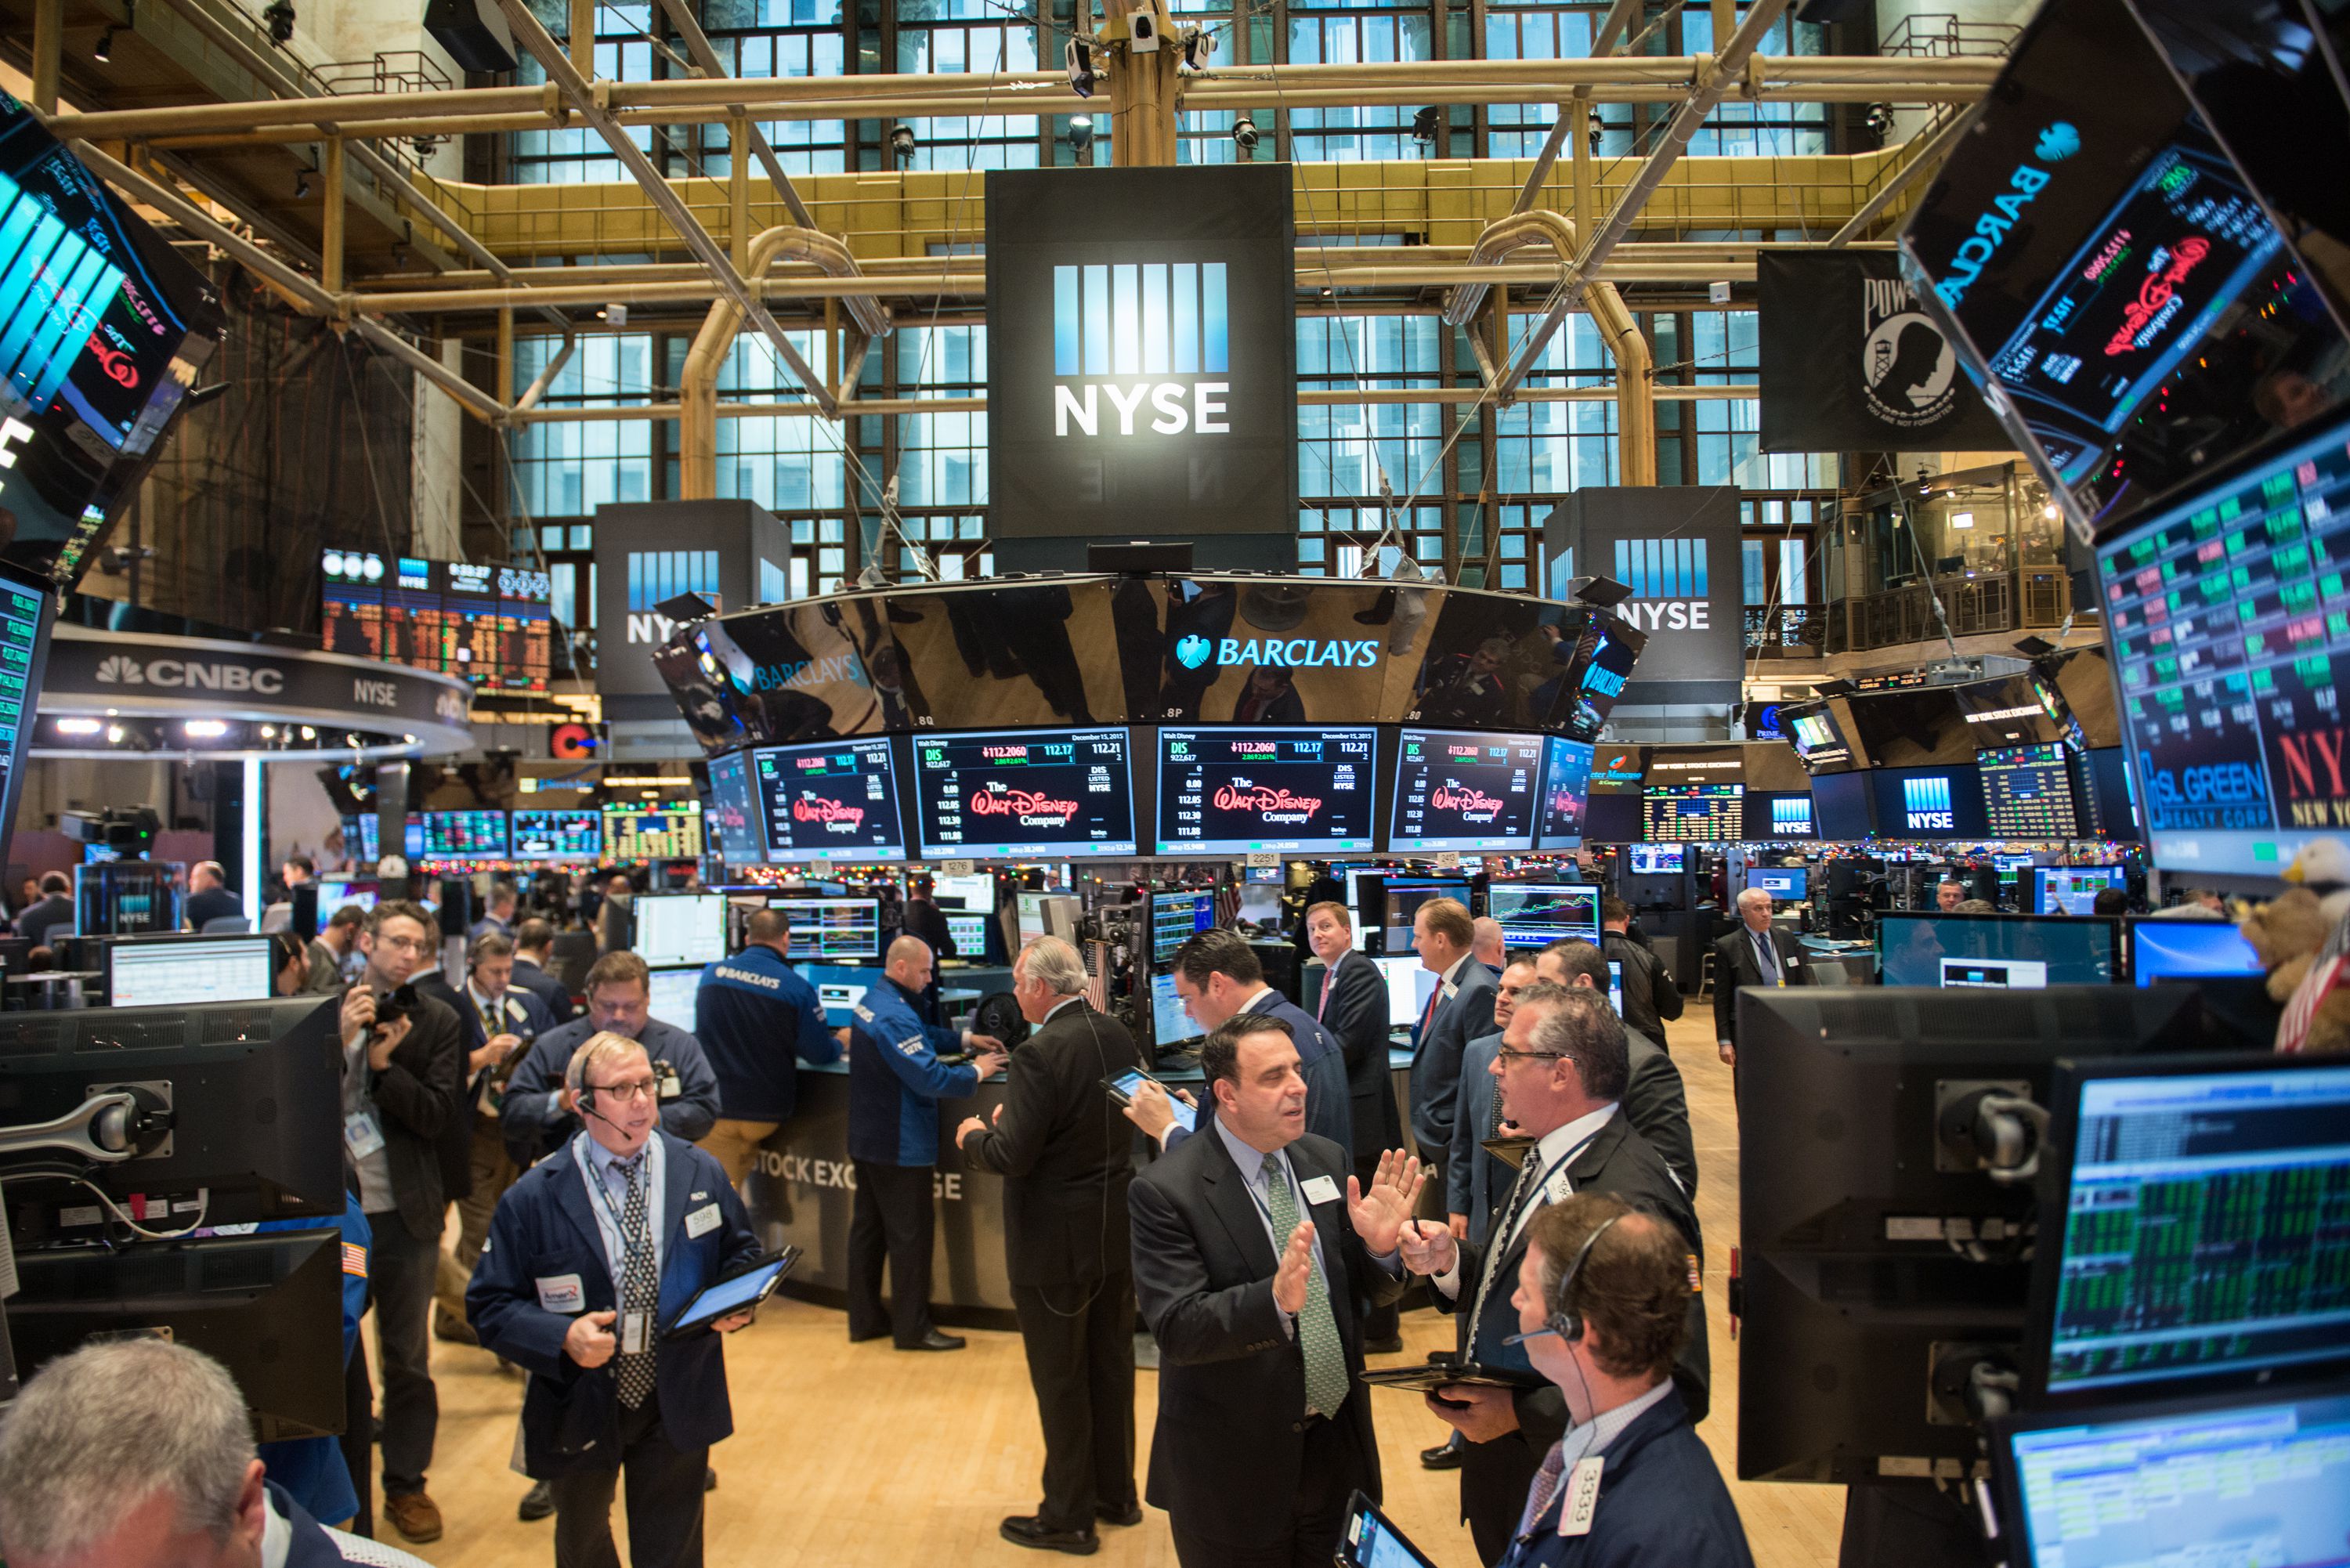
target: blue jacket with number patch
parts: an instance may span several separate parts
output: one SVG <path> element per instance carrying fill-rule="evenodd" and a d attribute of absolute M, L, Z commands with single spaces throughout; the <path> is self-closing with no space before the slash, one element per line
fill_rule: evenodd
<path fill-rule="evenodd" d="M 786 1121 L 795 1114 L 798 1063 L 827 1064 L 838 1060 L 841 1047 L 827 1024 L 815 988 L 770 946 L 754 944 L 704 968 L 697 994 L 694 1033 L 717 1077 L 720 1116 L 755 1122 Z"/>
<path fill-rule="evenodd" d="M 961 1032 L 951 1026 L 923 1023 L 919 1012 L 920 999 L 884 976 L 855 1008 L 849 1054 L 850 1077 L 848 1144 L 851 1158 L 900 1167 L 933 1167 L 937 1164 L 940 1140 L 938 1101 L 974 1095 L 980 1079 L 974 1067 L 940 1063 L 937 1053 L 958 1048 Z"/>

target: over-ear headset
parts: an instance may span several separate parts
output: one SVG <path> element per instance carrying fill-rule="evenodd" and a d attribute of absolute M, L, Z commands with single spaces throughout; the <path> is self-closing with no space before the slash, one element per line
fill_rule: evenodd
<path fill-rule="evenodd" d="M 1575 1283 L 1586 1262 L 1600 1237 L 1624 1216 L 1619 1214 L 1608 1217 L 1587 1237 L 1562 1277 L 1557 1291 L 1557 1306 L 1545 1319 L 1543 1328 L 1505 1338 L 1504 1345 L 1516 1345 L 1544 1335 L 1555 1334 L 1569 1345 L 1581 1342 L 1585 1330 L 1585 1320 L 1573 1305 Z"/>

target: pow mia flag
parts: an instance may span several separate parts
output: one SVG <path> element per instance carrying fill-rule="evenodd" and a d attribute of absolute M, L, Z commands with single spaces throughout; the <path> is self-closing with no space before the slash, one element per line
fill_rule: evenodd
<path fill-rule="evenodd" d="M 1762 452 L 2009 450 L 2013 444 L 1960 370 L 1954 348 L 1920 307 L 1891 253 L 1763 251 L 1758 252 L 1760 447 Z"/>

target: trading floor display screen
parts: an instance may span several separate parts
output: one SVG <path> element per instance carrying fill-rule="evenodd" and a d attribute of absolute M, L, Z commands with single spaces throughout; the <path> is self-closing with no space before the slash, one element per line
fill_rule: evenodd
<path fill-rule="evenodd" d="M 770 899 L 770 907 L 785 915 L 790 925 L 789 956 L 793 959 L 835 961 L 876 959 L 880 955 L 879 899 L 839 898 L 784 898 Z"/>
<path fill-rule="evenodd" d="M 751 796 L 748 759 L 742 752 L 712 758 L 707 763 L 709 790 L 705 819 L 708 834 L 720 856 L 731 867 L 761 864 L 765 858 L 764 846 Z"/>
<path fill-rule="evenodd" d="M 2069 766 L 2061 743 L 2045 743 L 1977 749 L 1979 775 L 1991 836 L 2008 839 L 2058 840 L 2078 836 Z"/>
<path fill-rule="evenodd" d="M 2031 867 L 2033 913 L 2087 915 L 2095 913 L 2095 900 L 2101 891 L 2124 887 L 2124 869 L 2119 867 Z"/>
<path fill-rule="evenodd" d="M 1410 729 L 1401 731 L 1389 847 L 1398 852 L 1532 850 L 1540 804 L 1544 737 Z"/>
<path fill-rule="evenodd" d="M 0 857 L 5 857 L 15 823 L 22 780 L 22 767 L 32 735 L 32 722 L 37 707 L 48 639 L 48 613 L 53 600 L 37 578 L 11 567 L 0 569 Z"/>
<path fill-rule="evenodd" d="M 1163 729 L 1159 733 L 1158 842 L 1160 854 L 1277 852 L 1364 852 L 1375 848 L 1377 731 L 1364 728 L 1187 730 Z"/>
<path fill-rule="evenodd" d="M 114 1007 L 186 1006 L 216 1002 L 266 1001 L 273 993 L 272 945 L 266 938 L 255 937 L 203 941 L 120 942 L 108 947 L 108 1002 Z"/>
<path fill-rule="evenodd" d="M 914 736 L 912 745 L 922 854 L 927 857 L 1022 857 L 1045 855 L 1133 855 L 1138 849 L 1131 790 L 1129 734 L 1124 728 Z"/>
<path fill-rule="evenodd" d="M 687 894 L 683 895 L 649 895 L 633 899 L 631 911 L 635 927 L 633 949 L 648 964 L 656 968 L 707 964 L 725 956 L 727 933 L 727 901 L 722 895 Z"/>
<path fill-rule="evenodd" d="M 512 858 L 518 860 L 541 861 L 591 861 L 598 857 L 603 847 L 601 813 L 591 808 L 548 810 L 517 809 L 512 813 Z"/>
<path fill-rule="evenodd" d="M 764 822 L 769 857 L 778 862 L 901 858 L 906 849 L 890 742 L 875 739 L 762 749 L 751 753 L 755 803 Z"/>
<path fill-rule="evenodd" d="M 2350 1064 L 2313 1067 L 2251 1066 L 2251 1070 L 2097 1077 L 2080 1071 L 2069 1187 L 2051 1310 L 2032 1315 L 2049 1333 L 2046 1390 L 2057 1394 L 2350 1358 Z"/>
<path fill-rule="evenodd" d="M 1540 810 L 1534 846 L 1539 850 L 1567 849 L 1582 846 L 1595 750 L 1592 742 L 1555 736 L 1546 741 Z"/>
<path fill-rule="evenodd" d="M 1739 840 L 1744 833 L 1743 784 L 1717 783 L 1689 783 L 1662 786 L 1650 784 L 1643 791 L 1643 833 L 1648 841 L 1660 843 L 1723 842 Z"/>
<path fill-rule="evenodd" d="M 1215 921 L 1215 894 L 1211 890 L 1191 890 L 1176 892 L 1155 892 L 1149 895 L 1149 911 L 1151 928 L 1151 961 L 1156 963 L 1169 962 L 1181 944 L 1195 933 L 1211 929 Z"/>
<path fill-rule="evenodd" d="M 698 993 L 704 971 L 700 966 L 668 970 L 652 970 L 648 975 L 650 1017 L 690 1033 L 696 1029 Z"/>
<path fill-rule="evenodd" d="M 1601 938 L 1600 889 L 1588 884 L 1493 883 L 1487 889 L 1487 913 L 1502 926 L 1505 948 L 1539 947 L 1560 939 L 1577 938 L 1597 943 Z"/>
<path fill-rule="evenodd" d="M 2116 981 L 2118 922 L 2113 919 L 2031 916 L 1961 915 L 1907 911 L 1881 913 L 1877 918 L 1878 954 L 1883 983 L 1889 986 L 1981 987 L 2037 990 L 2054 985 L 2104 985 Z"/>
<path fill-rule="evenodd" d="M 2096 558 L 2128 744 L 2156 865 L 2195 871 L 2275 875 L 2308 841 L 2350 823 L 2350 771 L 2343 768 L 2343 689 L 2350 684 L 2350 618 L 2344 565 L 2350 556 L 2350 424 L 2335 419 L 2326 431 L 2231 482 L 2201 493 L 2098 545 Z"/>
<path fill-rule="evenodd" d="M 699 858 L 704 852 L 702 812 L 698 800 L 645 806 L 607 805 L 602 810 L 603 859 L 619 862 Z"/>
<path fill-rule="evenodd" d="M 424 858 L 432 860 L 502 860 L 509 858 L 508 814 L 502 810 L 471 810 L 467 811 L 432 811 L 422 814 Z"/>
<path fill-rule="evenodd" d="M 460 677 L 487 690 L 545 693 L 550 687 L 553 632 L 551 579 L 547 571 L 520 566 L 452 562 L 329 548 L 322 553 L 322 638 L 327 649 Z"/>

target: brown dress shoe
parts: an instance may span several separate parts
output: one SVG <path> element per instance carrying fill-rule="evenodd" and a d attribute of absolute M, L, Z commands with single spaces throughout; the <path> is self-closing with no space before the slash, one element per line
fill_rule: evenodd
<path fill-rule="evenodd" d="M 401 1536 L 411 1542 L 425 1543 L 441 1539 L 443 1528 L 441 1511 L 426 1492 L 390 1495 L 384 1499 L 383 1512 Z"/>
<path fill-rule="evenodd" d="M 434 1336 L 442 1341 L 476 1347 L 479 1343 L 476 1334 L 464 1320 L 453 1314 L 436 1308 L 433 1324 Z"/>

